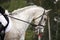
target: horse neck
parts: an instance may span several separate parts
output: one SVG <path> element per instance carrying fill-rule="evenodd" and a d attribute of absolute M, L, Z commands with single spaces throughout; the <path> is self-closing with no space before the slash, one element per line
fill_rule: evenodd
<path fill-rule="evenodd" d="M 27 9 L 26 11 L 25 9 L 25 11 L 13 16 L 14 17 L 25 21 L 27 21 L 25 22 L 21 21 L 17 20 L 12 18 L 13 25 L 14 27 L 13 26 L 11 30 L 15 29 L 16 30 L 17 29 L 22 31 L 23 30 L 24 31 L 26 31 L 27 27 L 28 29 L 29 24 L 27 23 L 26 22 L 29 22 L 30 24 L 33 19 L 33 14 L 35 13 L 32 13 L 33 11 Z M 22 28 L 22 30 L 20 29 Z M 31 12 L 31 13 L 30 14 L 30 12 Z M 19 26 L 21 27 L 18 27 Z"/>
<path fill-rule="evenodd" d="M 24 8 L 20 8 L 16 10 L 15 10 L 11 13 L 15 13 L 22 12 L 27 9 L 34 7 L 36 7 L 36 5 L 30 6 L 32 5 L 25 7 Z"/>
<path fill-rule="evenodd" d="M 18 14 L 13 17 L 16 17 L 25 21 L 30 22 L 35 18 L 36 18 L 43 14 L 44 10 L 43 8 L 35 6 L 29 6 L 30 8 L 23 11 L 24 12 L 20 12 L 16 11 L 20 14 Z M 24 9 L 24 8 L 23 7 L 23 9 Z M 19 11 L 20 11 L 20 10 L 19 9 Z M 15 13 L 15 12 L 14 11 L 14 13 Z"/>

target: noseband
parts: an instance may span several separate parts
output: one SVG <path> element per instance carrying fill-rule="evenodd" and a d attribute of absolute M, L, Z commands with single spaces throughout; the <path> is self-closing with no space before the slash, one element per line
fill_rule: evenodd
<path fill-rule="evenodd" d="M 38 25 L 41 25 L 43 18 L 44 15 L 47 15 L 45 13 L 45 9 L 41 17 L 41 20 L 40 20 Z M 42 25 L 43 27 L 45 26 L 43 25 Z"/>

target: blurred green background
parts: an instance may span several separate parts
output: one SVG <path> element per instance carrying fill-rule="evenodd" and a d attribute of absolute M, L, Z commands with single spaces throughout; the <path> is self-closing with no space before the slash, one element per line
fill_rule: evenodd
<path fill-rule="evenodd" d="M 24 0 L 4 0 L 0 1 L 0 6 L 2 6 L 4 8 L 10 10 L 8 11 L 13 11 L 14 10 L 25 6 L 26 4 Z"/>
<path fill-rule="evenodd" d="M 54 2 L 55 0 L 0 0 L 0 6 L 2 6 L 3 8 L 8 9 L 11 13 L 14 10 L 19 8 L 22 8 L 28 5 L 36 4 L 35 5 L 42 6 L 43 8 L 45 8 L 45 9 L 52 9 L 49 13 L 48 15 L 49 15 L 50 18 L 50 24 L 51 24 L 51 40 L 60 40 L 60 22 L 58 23 L 54 21 L 54 17 L 59 17 L 60 18 L 60 0 L 55 5 Z M 34 35 L 35 35 L 34 30 L 30 24 L 29 28 L 27 29 L 27 31 L 26 31 L 26 40 L 35 40 L 35 36 Z M 45 28 L 44 37 L 42 40 L 48 40 L 49 38 L 48 38 L 48 27 L 47 27 L 47 24 Z M 58 31 L 58 33 L 56 31 Z M 57 28 L 58 28 L 58 29 Z M 56 34 L 57 33 L 57 34 Z"/>

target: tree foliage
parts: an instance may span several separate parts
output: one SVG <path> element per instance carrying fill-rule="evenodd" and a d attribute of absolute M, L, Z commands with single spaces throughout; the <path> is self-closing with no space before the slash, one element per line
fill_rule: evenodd
<path fill-rule="evenodd" d="M 12 1 L 10 0 L 0 0 L 0 4 L 1 3 Z"/>
<path fill-rule="evenodd" d="M 41 6 L 46 9 L 52 9 L 54 6 L 54 1 L 56 0 L 42 0 L 41 2 Z"/>
<path fill-rule="evenodd" d="M 45 8 L 45 9 L 53 9 L 49 13 L 48 15 L 50 17 L 50 26 L 51 28 L 50 29 L 51 29 L 51 40 L 60 40 L 59 36 L 60 37 L 60 34 L 59 34 L 60 32 L 59 32 L 59 29 L 60 28 L 59 25 L 60 23 L 57 23 L 56 21 L 54 21 L 54 17 L 57 17 L 57 18 L 60 17 L 60 1 L 56 2 L 56 4 L 54 4 L 54 2 L 55 0 L 42 0 L 41 5 L 43 8 Z M 46 31 L 48 30 L 45 30 L 45 34 L 46 34 L 45 37 L 46 40 L 49 40 L 49 39 L 47 39 L 47 36 L 46 35 L 48 34 Z M 56 31 L 58 31 L 58 34 L 56 34 L 57 32 Z M 48 28 L 46 27 L 46 29 Z M 57 29 L 58 28 L 58 29 Z M 47 33 L 47 34 L 46 33 Z"/>

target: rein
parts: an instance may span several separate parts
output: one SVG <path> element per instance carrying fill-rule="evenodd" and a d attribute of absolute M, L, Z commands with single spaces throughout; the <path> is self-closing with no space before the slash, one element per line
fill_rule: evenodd
<path fill-rule="evenodd" d="M 16 18 L 9 15 L 7 15 L 7 16 L 19 21 L 21 21 L 29 24 L 33 26 L 42 26 L 44 25 L 39 25 L 33 24 L 29 22 L 25 21 L 21 19 Z"/>
<path fill-rule="evenodd" d="M 38 25 L 30 23 L 30 22 L 25 21 L 21 19 L 16 18 L 9 15 L 6 15 L 9 17 L 13 18 L 13 19 L 21 21 L 29 24 L 33 26 L 43 26 L 44 28 L 44 26 L 40 24 L 40 21 Z M 43 13 L 43 14 L 33 20 L 35 20 L 39 18 L 44 16 L 42 15 L 47 15 L 45 13 L 45 9 Z M 40 19 L 42 20 L 43 18 Z"/>

